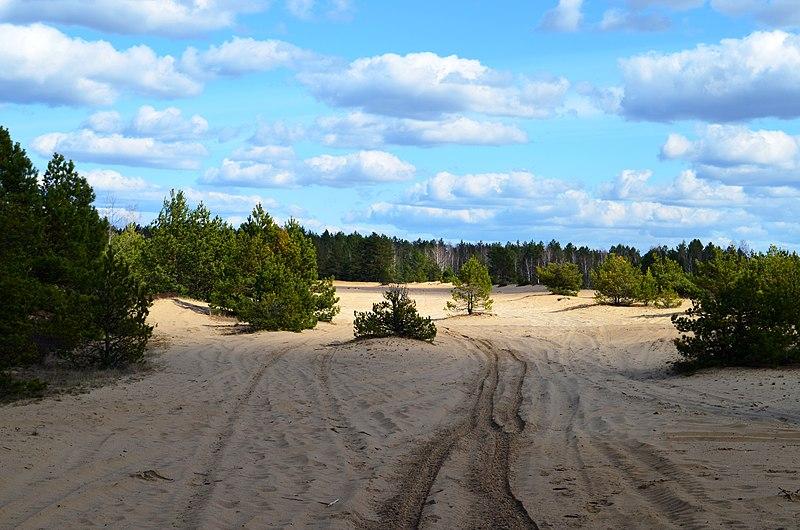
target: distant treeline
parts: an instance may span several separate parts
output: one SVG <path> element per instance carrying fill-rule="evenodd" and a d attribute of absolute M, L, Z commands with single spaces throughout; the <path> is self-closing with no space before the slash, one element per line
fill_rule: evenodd
<path fill-rule="evenodd" d="M 319 276 L 351 281 L 400 282 L 449 281 L 470 257 L 475 256 L 487 266 L 494 284 L 504 285 L 513 284 L 524 285 L 541 283 L 536 267 L 544 267 L 551 263 L 575 263 L 583 276 L 583 287 L 591 287 L 590 272 L 605 260 L 610 253 L 623 257 L 644 271 L 660 258 L 668 258 L 678 263 L 686 273 L 692 273 L 696 263 L 710 260 L 720 248 L 711 243 L 704 245 L 698 238 L 670 249 L 666 246 L 654 247 L 644 253 L 632 246 L 616 245 L 607 250 L 595 249 L 570 243 L 562 246 L 560 242 L 553 240 L 546 244 L 541 241 L 497 243 L 448 243 L 441 240 L 423 240 L 409 241 L 375 233 L 367 236 L 355 232 L 350 234 L 324 232 L 320 234 L 308 233 L 316 246 Z"/>

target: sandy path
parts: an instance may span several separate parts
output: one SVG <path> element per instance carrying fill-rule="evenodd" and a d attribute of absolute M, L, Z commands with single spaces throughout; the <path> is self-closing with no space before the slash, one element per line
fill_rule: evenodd
<path fill-rule="evenodd" d="M 800 504 L 781 496 L 779 488 L 800 489 L 800 373 L 796 370 L 728 370 L 683 377 L 671 375 L 663 366 L 674 354 L 668 310 L 594 307 L 587 295 L 567 300 L 522 288 L 505 288 L 495 295 L 496 316 L 442 318 L 448 288 L 433 284 L 411 288 L 421 311 L 440 320 L 436 345 L 390 339 L 351 343 L 352 309 L 365 309 L 380 297 L 381 287 L 371 284 L 339 284 L 343 310 L 336 324 L 301 333 L 239 334 L 231 322 L 209 317 L 201 304 L 179 300 L 158 300 L 151 317 L 171 346 L 158 358 L 162 369 L 144 379 L 102 388 L 87 394 L 0 408 L 0 527 L 9 528 L 116 526 L 134 528 L 426 527 L 593 528 L 650 527 L 778 528 L 800 526 Z"/>

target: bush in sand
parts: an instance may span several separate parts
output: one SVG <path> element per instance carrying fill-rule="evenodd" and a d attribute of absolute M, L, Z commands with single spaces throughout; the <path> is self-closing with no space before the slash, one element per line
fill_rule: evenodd
<path fill-rule="evenodd" d="M 547 287 L 552 294 L 568 296 L 576 296 L 581 287 L 583 278 L 581 273 L 577 264 L 568 262 L 560 263 L 552 262 L 543 267 L 536 267 L 537 275 L 541 283 Z"/>
<path fill-rule="evenodd" d="M 684 359 L 678 368 L 692 368 L 717 365 L 774 366 L 800 362 L 800 305 L 796 302 L 800 296 L 800 256 L 773 248 L 765 254 L 744 255 L 735 251 L 718 252 L 710 262 L 698 263 L 694 280 L 699 290 L 693 301 L 693 307 L 684 315 L 672 317 L 677 330 L 687 334 L 676 340 L 677 349 Z"/>
<path fill-rule="evenodd" d="M 430 317 L 423 317 L 419 315 L 414 301 L 409 297 L 407 288 L 400 286 L 393 286 L 383 294 L 384 300 L 374 304 L 371 312 L 355 312 L 354 331 L 355 338 L 377 338 L 395 336 L 433 342 L 435 338 L 437 330 Z"/>

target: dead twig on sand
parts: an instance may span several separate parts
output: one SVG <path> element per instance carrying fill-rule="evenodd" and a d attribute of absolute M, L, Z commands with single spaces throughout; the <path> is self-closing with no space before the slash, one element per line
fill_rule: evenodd
<path fill-rule="evenodd" d="M 800 502 L 800 489 L 793 491 L 787 490 L 779 486 L 780 494 L 786 499 L 792 502 Z"/>
<path fill-rule="evenodd" d="M 130 474 L 131 477 L 149 481 L 163 480 L 168 481 L 173 481 L 175 480 L 162 475 L 156 470 L 151 469 L 149 470 L 142 471 Z"/>

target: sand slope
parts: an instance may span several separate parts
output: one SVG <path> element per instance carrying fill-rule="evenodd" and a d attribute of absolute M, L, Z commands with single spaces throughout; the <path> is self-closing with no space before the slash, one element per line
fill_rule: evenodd
<path fill-rule="evenodd" d="M 445 318 L 446 286 L 423 284 L 411 289 L 421 311 L 438 319 L 439 335 L 434 345 L 393 339 L 352 342 L 352 312 L 380 299 L 381 287 L 373 284 L 340 283 L 343 312 L 335 322 L 307 332 L 241 334 L 232 321 L 207 316 L 204 305 L 187 300 L 158 300 L 150 316 L 171 346 L 157 359 L 164 368 L 143 379 L 98 389 L 86 394 L 0 408 L 0 527 L 9 528 L 113 526 L 134 528 L 189 527 L 469 527 L 669 527 L 768 528 L 800 526 L 800 505 L 779 493 L 800 488 L 800 372 L 793 370 L 727 370 L 682 377 L 669 374 L 664 365 L 674 354 L 670 309 L 594 307 L 589 293 L 565 300 L 531 288 L 505 288 L 496 293 L 494 316 Z"/>

